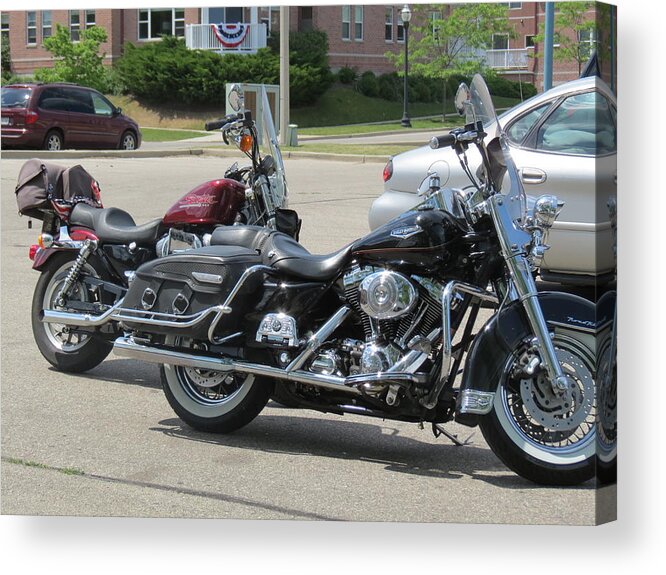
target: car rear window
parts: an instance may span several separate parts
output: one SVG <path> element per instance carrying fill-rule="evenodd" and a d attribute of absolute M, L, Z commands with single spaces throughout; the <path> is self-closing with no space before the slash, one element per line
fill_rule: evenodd
<path fill-rule="evenodd" d="M 28 104 L 32 92 L 32 88 L 21 88 L 3 87 L 1 91 L 1 108 L 26 108 Z"/>

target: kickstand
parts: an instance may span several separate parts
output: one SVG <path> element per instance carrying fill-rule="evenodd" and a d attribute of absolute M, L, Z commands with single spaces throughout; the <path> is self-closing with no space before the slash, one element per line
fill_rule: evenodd
<path fill-rule="evenodd" d="M 441 435 L 445 436 L 449 439 L 457 446 L 463 446 L 468 445 L 473 434 L 468 437 L 463 443 L 458 438 L 458 436 L 451 433 L 444 429 L 443 427 L 436 423 L 432 423 L 432 430 L 435 437 L 437 438 Z"/>

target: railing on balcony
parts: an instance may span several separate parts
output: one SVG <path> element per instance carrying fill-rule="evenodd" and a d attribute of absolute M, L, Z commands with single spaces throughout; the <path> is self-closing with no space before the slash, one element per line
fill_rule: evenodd
<path fill-rule="evenodd" d="M 260 23 L 256 24 L 248 24 L 248 31 L 242 42 L 236 47 L 224 47 L 215 34 L 211 24 L 196 24 L 186 25 L 185 35 L 186 45 L 189 49 L 199 49 L 215 51 L 221 53 L 255 53 L 258 49 L 266 47 L 267 43 L 266 28 L 264 24 Z"/>
<path fill-rule="evenodd" d="M 497 69 L 527 69 L 529 60 L 528 53 L 528 49 L 506 49 L 502 50 L 490 50 L 486 51 L 486 62 L 489 67 Z"/>

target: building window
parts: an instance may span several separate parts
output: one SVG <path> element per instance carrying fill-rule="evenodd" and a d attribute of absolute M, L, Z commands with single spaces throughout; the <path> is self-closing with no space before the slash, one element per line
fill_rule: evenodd
<path fill-rule="evenodd" d="M 517 9 L 521 9 L 522 7 L 522 2 L 504 2 L 506 3 L 501 3 L 501 4 L 506 6 L 511 10 Z"/>
<path fill-rule="evenodd" d="M 37 20 L 35 11 L 26 12 L 26 43 L 29 45 L 35 45 L 37 42 Z"/>
<path fill-rule="evenodd" d="M 351 20 L 351 6 L 347 5 L 342 6 L 342 40 L 350 40 L 351 38 L 350 26 Z"/>
<path fill-rule="evenodd" d="M 388 42 L 393 42 L 393 7 L 386 7 L 385 16 L 385 40 Z"/>
<path fill-rule="evenodd" d="M 5 12 L 1 12 L 1 36 L 3 44 L 9 42 L 9 13 Z"/>
<path fill-rule="evenodd" d="M 52 11 L 41 11 L 42 31 L 42 41 L 52 36 Z"/>
<path fill-rule="evenodd" d="M 79 41 L 80 37 L 80 15 L 79 11 L 69 11 L 70 33 L 70 37 L 72 41 Z"/>
<path fill-rule="evenodd" d="M 592 54 L 597 48 L 598 37 L 597 36 L 597 29 L 590 29 L 588 30 L 582 30 L 578 32 L 579 40 L 579 47 L 580 55 L 584 58 L 589 58 Z"/>
<path fill-rule="evenodd" d="M 535 44 L 534 40 L 535 36 L 533 35 L 526 35 L 525 38 L 525 48 L 534 48 Z"/>
<path fill-rule="evenodd" d="M 359 6 L 355 6 L 355 10 L 354 37 L 356 41 L 363 41 L 363 6 Z"/>
<path fill-rule="evenodd" d="M 96 19 L 95 10 L 86 10 L 85 13 L 85 28 L 87 29 L 91 27 L 96 25 Z"/>
<path fill-rule="evenodd" d="M 228 24 L 237 23 L 242 23 L 244 18 L 243 9 L 242 7 L 220 7 L 216 8 L 202 9 L 208 13 L 207 17 L 208 23 L 224 23 Z"/>
<path fill-rule="evenodd" d="M 397 23 L 397 42 L 405 42 L 404 26 L 402 22 L 402 20 L 399 15 Z"/>
<path fill-rule="evenodd" d="M 509 41 L 509 34 L 493 34 L 492 39 L 492 50 L 507 50 Z"/>
<path fill-rule="evenodd" d="M 165 35 L 172 36 L 183 37 L 185 28 L 184 21 L 184 9 L 139 9 L 139 40 L 149 40 L 158 39 Z"/>

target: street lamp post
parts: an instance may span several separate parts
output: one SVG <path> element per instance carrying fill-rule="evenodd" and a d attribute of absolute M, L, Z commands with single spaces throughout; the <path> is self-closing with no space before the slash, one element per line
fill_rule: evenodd
<path fill-rule="evenodd" d="M 409 7 L 406 3 L 400 12 L 401 19 L 403 23 L 405 46 L 405 57 L 404 80 L 404 104 L 403 117 L 400 124 L 404 127 L 411 127 L 411 124 L 408 113 L 408 37 L 409 24 L 412 14 Z"/>

